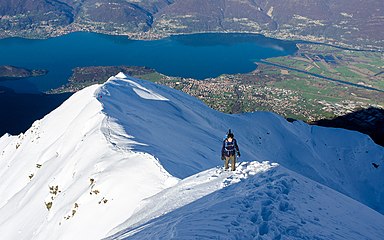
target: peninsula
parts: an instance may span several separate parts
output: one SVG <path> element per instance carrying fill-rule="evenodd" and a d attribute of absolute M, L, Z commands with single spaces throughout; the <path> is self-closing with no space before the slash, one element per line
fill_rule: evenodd
<path fill-rule="evenodd" d="M 32 70 L 20 67 L 18 67 L 7 65 L 2 65 L 4 66 L 0 66 L 0 81 L 17 80 L 24 78 L 34 77 L 39 76 L 45 75 L 49 72 L 46 70 Z"/>

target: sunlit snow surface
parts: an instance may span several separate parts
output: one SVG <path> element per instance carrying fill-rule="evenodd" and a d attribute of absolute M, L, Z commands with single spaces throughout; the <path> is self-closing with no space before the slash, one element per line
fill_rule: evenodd
<path fill-rule="evenodd" d="M 382 239 L 384 228 L 382 215 L 347 197 L 324 186 L 275 164 L 254 162 L 240 164 L 235 172 L 225 172 L 221 169 L 211 169 L 185 179 L 175 186 L 160 193 L 144 201 L 136 213 L 122 225 L 115 229 L 116 233 L 107 239 L 259 239 Z"/>
<path fill-rule="evenodd" d="M 0 140 L 0 239 L 99 239 L 103 238 L 164 239 L 252 239 L 256 238 L 307 239 L 380 239 L 384 234 L 384 216 L 376 211 L 384 213 L 384 178 L 383 167 L 373 168 L 372 161 L 384 167 L 384 150 L 365 135 L 350 131 L 309 126 L 301 122 L 290 123 L 276 114 L 264 112 L 236 115 L 227 115 L 210 109 L 196 99 L 176 90 L 119 74 L 102 85 L 89 87 L 75 94 L 61 106 L 41 120 L 35 122 L 27 132 L 18 136 L 4 135 Z M 236 172 L 222 172 L 220 154 L 222 137 L 230 127 L 236 135 L 242 153 L 241 164 Z"/>

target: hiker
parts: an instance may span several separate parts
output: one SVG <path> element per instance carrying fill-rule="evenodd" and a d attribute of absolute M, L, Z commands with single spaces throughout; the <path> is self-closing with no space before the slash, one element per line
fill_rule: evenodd
<path fill-rule="evenodd" d="M 222 160 L 224 160 L 224 169 L 227 170 L 228 170 L 229 166 L 229 161 L 231 161 L 231 170 L 234 171 L 236 170 L 236 165 L 235 167 L 236 161 L 236 152 L 239 158 L 240 157 L 240 153 L 238 145 L 233 133 L 232 133 L 230 129 L 229 131 L 226 138 L 223 142 L 222 151 Z"/>

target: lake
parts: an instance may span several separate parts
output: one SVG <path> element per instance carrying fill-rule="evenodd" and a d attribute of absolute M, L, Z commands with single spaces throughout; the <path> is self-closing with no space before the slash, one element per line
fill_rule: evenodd
<path fill-rule="evenodd" d="M 71 70 L 76 67 L 93 66 L 125 65 L 134 66 L 146 66 L 152 68 L 161 73 L 171 76 L 189 77 L 199 79 L 214 77 L 224 74 L 244 73 L 252 71 L 257 67 L 255 62 L 267 58 L 294 54 L 297 50 L 296 43 L 292 41 L 285 41 L 268 38 L 260 35 L 250 34 L 226 34 L 214 33 L 183 35 L 169 37 L 161 40 L 145 41 L 131 40 L 123 36 L 113 36 L 84 32 L 77 32 L 58 37 L 42 40 L 36 40 L 17 38 L 9 38 L 0 40 L 0 65 L 10 65 L 32 69 L 45 69 L 49 71 L 45 76 L 19 80 L 7 81 L 1 81 L 0 85 L 12 89 L 17 92 L 33 93 L 46 91 L 60 86 L 66 83 L 71 74 Z"/>

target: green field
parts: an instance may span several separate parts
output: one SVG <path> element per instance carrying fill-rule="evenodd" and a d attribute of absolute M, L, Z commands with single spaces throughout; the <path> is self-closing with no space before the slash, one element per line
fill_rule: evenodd
<path fill-rule="evenodd" d="M 152 73 L 141 75 L 134 76 L 141 79 L 150 81 L 155 82 L 162 80 L 162 79 L 164 76 L 162 74 L 155 72 Z"/>

